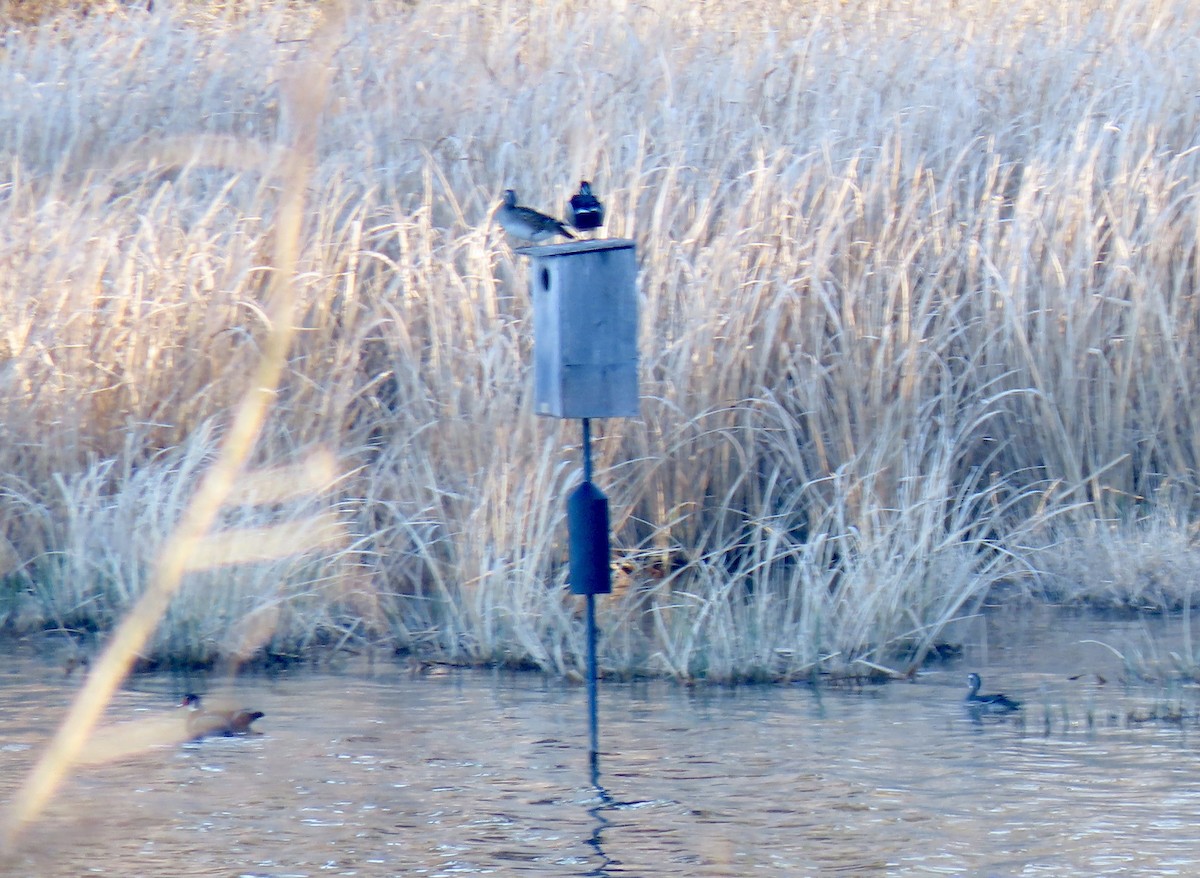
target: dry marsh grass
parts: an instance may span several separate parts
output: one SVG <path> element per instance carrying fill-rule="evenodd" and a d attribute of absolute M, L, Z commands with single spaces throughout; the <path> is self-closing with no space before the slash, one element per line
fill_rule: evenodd
<path fill-rule="evenodd" d="M 1197 115 L 1191 81 L 1200 43 L 1189 5 L 1156 0 L 1125 4 L 816 2 L 798 16 L 774 4 L 640 4 L 363 3 L 340 24 L 295 236 L 294 335 L 249 467 L 267 470 L 333 460 L 301 496 L 223 506 L 221 525 L 264 543 L 290 531 L 294 552 L 212 543 L 211 564 L 187 577 L 142 655 L 146 661 L 236 661 L 375 642 L 454 662 L 511 664 L 571 675 L 581 664 L 583 632 L 566 584 L 563 498 L 579 477 L 577 427 L 534 417 L 530 403 L 531 323 L 523 270 L 487 217 L 506 185 L 552 209 L 586 176 L 609 203 L 609 232 L 639 242 L 643 417 L 597 424 L 597 481 L 610 494 L 620 572 L 616 594 L 601 601 L 601 660 L 607 672 L 725 681 L 907 672 L 1000 582 L 1023 588 L 1052 567 L 1061 527 L 1131 526 L 1168 496 L 1182 529 L 1194 514 L 1199 435 L 1190 400 L 1199 367 Z M 144 592 L 156 558 L 214 459 L 272 336 L 272 285 L 287 189 L 277 171 L 304 125 L 294 109 L 306 86 L 288 73 L 312 55 L 313 6 L 263 2 L 231 12 L 218 4 L 164 4 L 9 32 L 0 53 L 0 248 L 0 613 L 11 630 L 111 628 Z"/>

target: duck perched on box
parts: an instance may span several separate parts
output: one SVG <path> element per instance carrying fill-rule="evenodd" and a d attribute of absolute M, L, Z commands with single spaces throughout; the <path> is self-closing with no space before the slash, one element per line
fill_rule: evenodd
<path fill-rule="evenodd" d="M 503 201 L 494 214 L 496 220 L 509 236 L 517 239 L 536 243 L 553 237 L 560 236 L 572 239 L 576 237 L 565 226 L 561 221 L 528 207 L 517 204 L 517 195 L 513 189 L 506 189 Z"/>
<path fill-rule="evenodd" d="M 567 221 L 575 228 L 581 231 L 596 229 L 604 224 L 604 206 L 593 192 L 590 182 L 585 180 L 580 183 L 580 191 L 569 199 L 567 210 Z"/>

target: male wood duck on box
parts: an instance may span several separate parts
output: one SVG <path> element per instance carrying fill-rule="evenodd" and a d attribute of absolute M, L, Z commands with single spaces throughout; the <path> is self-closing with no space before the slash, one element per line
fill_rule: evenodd
<path fill-rule="evenodd" d="M 251 728 L 252 723 L 265 715 L 264 712 L 245 709 L 225 710 L 210 710 L 203 707 L 200 697 L 193 693 L 187 693 L 180 702 L 180 706 L 187 708 L 187 730 L 190 738 L 194 740 L 211 736 L 226 736 L 260 734 Z"/>

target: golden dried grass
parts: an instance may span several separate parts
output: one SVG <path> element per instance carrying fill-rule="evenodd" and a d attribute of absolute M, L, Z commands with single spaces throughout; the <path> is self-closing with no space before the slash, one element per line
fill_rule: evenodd
<path fill-rule="evenodd" d="M 1186 5 L 1156 0 L 1127 5 L 812 3 L 797 17 L 773 5 L 659 3 L 366 5 L 350 18 L 329 64 L 330 87 L 296 241 L 296 334 L 252 463 L 277 468 L 327 449 L 341 475 L 303 501 L 239 505 L 228 523 L 265 534 L 328 512 L 347 528 L 347 540 L 313 553 L 203 571 L 185 583 L 144 658 L 201 662 L 247 654 L 247 642 L 283 656 L 367 639 L 467 663 L 500 662 L 571 674 L 582 657 L 582 631 L 565 584 L 562 500 L 579 475 L 575 428 L 535 418 L 529 399 L 530 325 L 523 270 L 487 219 L 506 185 L 550 209 L 586 176 L 608 201 L 611 233 L 637 238 L 641 265 L 643 418 L 597 425 L 598 482 L 611 496 L 623 587 L 600 607 L 606 670 L 722 680 L 906 671 L 998 582 L 1022 582 L 1037 572 L 1050 520 L 1136 520 L 1170 482 L 1194 489 L 1198 446 L 1187 395 L 1196 383 L 1197 115 L 1188 83 L 1198 42 Z M 7 180 L 0 195 L 1 534 L 23 565 L 4 580 L 9 624 L 113 625 L 137 599 L 223 437 L 271 336 L 271 290 L 284 196 L 271 169 L 298 130 L 286 73 L 310 49 L 311 9 L 263 2 L 247 17 L 169 8 L 11 38 L 0 61 L 9 94 L 0 111 Z"/>

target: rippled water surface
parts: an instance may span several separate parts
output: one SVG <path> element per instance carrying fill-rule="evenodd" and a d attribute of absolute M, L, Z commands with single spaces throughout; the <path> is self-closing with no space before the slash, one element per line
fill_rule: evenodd
<path fill-rule="evenodd" d="M 1200 875 L 1200 696 L 1190 687 L 1130 683 L 1127 667 L 1171 662 L 1180 642 L 1180 622 L 1121 622 L 1040 616 L 968 626 L 963 659 L 929 669 L 912 682 L 820 693 L 803 686 L 690 689 L 664 683 L 602 685 L 600 786 L 593 785 L 586 752 L 585 691 L 534 676 L 467 672 L 413 679 L 400 667 L 241 680 L 223 690 L 266 713 L 261 736 L 163 747 L 77 769 L 41 819 L 24 832 L 0 873 L 25 876 L 451 876 L 476 874 L 570 876 L 1036 875 Z M 20 657 L 0 660 L 0 798 L 8 802 L 78 686 L 47 663 Z M 111 707 L 108 721 L 122 732 L 169 715 L 178 684 L 166 679 L 136 678 Z M 986 686 L 1027 700 L 1022 720 L 972 721 L 961 706 L 965 671 L 982 671 Z"/>

